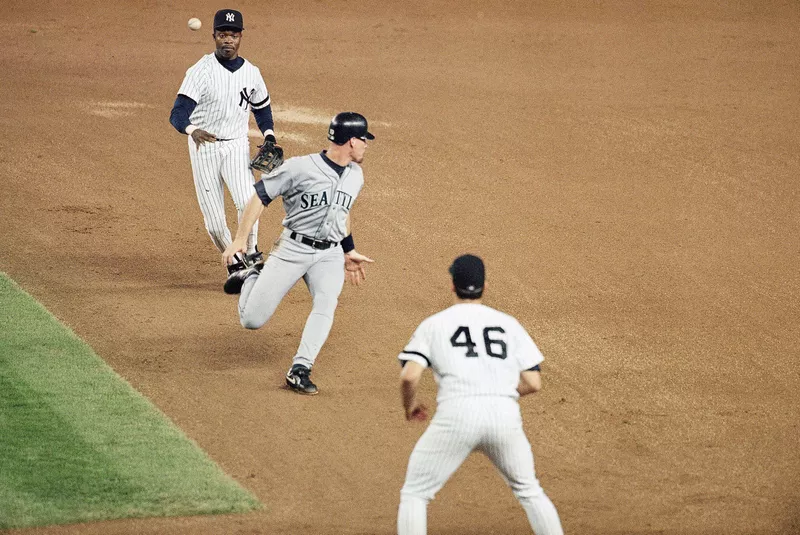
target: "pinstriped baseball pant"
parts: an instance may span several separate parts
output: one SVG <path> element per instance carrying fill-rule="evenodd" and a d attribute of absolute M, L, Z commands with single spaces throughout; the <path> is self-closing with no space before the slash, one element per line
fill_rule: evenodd
<path fill-rule="evenodd" d="M 254 176 L 249 168 L 250 156 L 249 140 L 246 136 L 229 141 L 218 141 L 214 143 L 206 143 L 197 148 L 191 136 L 188 136 L 188 146 L 197 197 L 207 231 L 215 246 L 222 253 L 232 240 L 226 219 L 224 201 L 224 185 L 226 185 L 238 212 L 239 219 L 254 192 Z M 253 252 L 257 244 L 257 221 L 248 237 L 247 249 L 249 254 Z"/>
<path fill-rule="evenodd" d="M 444 485 L 472 451 L 479 451 L 485 454 L 500 472 L 521 504 L 536 535 L 562 535 L 563 531 L 555 508 L 542 489 L 535 475 L 533 453 L 523 429 L 518 403 L 512 398 L 490 396 L 450 398 L 441 402 L 429 426 L 417 443 L 409 459 L 405 484 L 402 489 L 397 524 L 398 535 L 425 535 L 427 531 L 427 504 Z"/>

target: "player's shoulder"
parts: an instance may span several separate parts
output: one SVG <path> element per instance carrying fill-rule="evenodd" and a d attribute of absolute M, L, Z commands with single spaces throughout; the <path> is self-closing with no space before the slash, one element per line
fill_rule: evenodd
<path fill-rule="evenodd" d="M 433 333 L 437 331 L 436 327 L 439 323 L 437 316 L 441 313 L 437 313 L 427 317 L 420 322 L 417 327 L 415 331 L 415 336 L 422 336 L 426 337 Z"/>
<path fill-rule="evenodd" d="M 260 72 L 260 68 L 246 58 L 240 56 L 243 60 L 243 66 L 244 66 L 250 69 Z"/>
<path fill-rule="evenodd" d="M 195 65 L 198 66 L 208 66 L 214 63 L 211 63 L 217 60 L 216 59 L 214 53 L 209 53 L 204 55 L 199 59 Z"/>
<path fill-rule="evenodd" d="M 305 155 L 300 155 L 291 157 L 286 160 L 286 162 L 291 162 L 292 166 L 296 168 L 305 166 L 314 165 L 313 156 L 314 158 L 315 154 L 307 154 Z"/>
<path fill-rule="evenodd" d="M 296 173 L 299 169 L 303 168 L 306 164 L 304 161 L 305 156 L 296 156 L 285 159 L 281 165 L 268 174 L 262 174 L 260 178 L 268 180 L 280 176 L 285 177 Z"/>
<path fill-rule="evenodd" d="M 364 175 L 362 167 L 356 162 L 351 162 L 349 165 L 351 169 L 351 173 L 363 184 L 364 180 Z"/>
<path fill-rule="evenodd" d="M 452 306 L 447 308 L 433 314 L 424 319 L 420 324 L 421 328 L 423 325 L 427 328 L 434 327 L 443 323 L 450 321 L 453 316 L 456 308 Z"/>
<path fill-rule="evenodd" d="M 187 69 L 187 73 L 192 72 L 199 72 L 207 70 L 210 66 L 210 60 L 213 59 L 213 53 L 210 53 L 203 56 L 194 64 Z"/>
<path fill-rule="evenodd" d="M 493 315 L 499 321 L 506 325 L 511 326 L 518 328 L 523 329 L 522 325 L 517 318 L 506 312 L 484 305 L 482 305 L 486 311 L 488 315 Z"/>
<path fill-rule="evenodd" d="M 471 303 L 467 302 L 454 305 L 440 312 L 443 317 L 452 318 L 478 318 L 511 328 L 521 328 L 521 324 L 514 316 L 502 311 L 481 303 Z"/>

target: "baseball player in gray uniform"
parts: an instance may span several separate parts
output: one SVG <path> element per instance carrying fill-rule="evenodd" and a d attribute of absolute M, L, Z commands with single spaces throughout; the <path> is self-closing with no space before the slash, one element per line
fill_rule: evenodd
<path fill-rule="evenodd" d="M 563 531 L 555 507 L 543 491 L 535 475 L 533 456 L 523 428 L 518 402 L 519 397 L 539 391 L 541 387 L 540 364 L 543 360 L 542 354 L 524 328 L 513 317 L 481 304 L 485 283 L 484 264 L 480 258 L 468 254 L 456 258 L 450 269 L 455 297 L 454 305 L 424 320 L 415 331 L 410 341 L 398 357 L 403 365 L 401 376 L 401 393 L 407 420 L 426 420 L 428 410 L 417 401 L 417 387 L 423 371 L 430 366 L 438 386 L 437 411 L 428 428 L 418 441 L 409 459 L 405 484 L 402 488 L 397 525 L 399 535 L 424 535 L 427 531 L 427 505 L 473 450 L 486 454 L 503 476 L 520 502 L 536 535 L 562 535 Z"/>
<path fill-rule="evenodd" d="M 249 119 L 251 109 L 266 142 L 275 143 L 270 96 L 259 69 L 238 54 L 244 27 L 241 12 L 231 9 L 222 9 L 215 14 L 213 36 L 216 47 L 215 52 L 205 55 L 186 72 L 170 116 L 170 121 L 177 131 L 188 136 L 188 148 L 197 197 L 208 233 L 220 253 L 231 243 L 231 235 L 226 221 L 223 184 L 227 186 L 240 217 L 251 194 L 254 181 L 250 168 Z M 254 225 L 249 235 L 246 250 L 241 255 L 248 254 L 250 263 L 263 260 L 263 256 L 257 249 L 257 226 Z M 244 269 L 246 264 L 240 255 L 228 268 L 228 272 Z"/>
<path fill-rule="evenodd" d="M 284 230 L 264 263 L 250 263 L 245 269 L 232 273 L 225 284 L 225 291 L 230 294 L 240 293 L 239 312 L 241 324 L 247 329 L 258 329 L 268 321 L 283 298 L 299 279 L 303 279 L 311 293 L 313 305 L 302 334 L 300 345 L 285 379 L 288 386 L 299 393 L 313 395 L 318 393 L 318 388 L 310 379 L 311 370 L 332 326 L 335 311 L 345 278 L 355 285 L 365 280 L 365 265 L 374 261 L 356 252 L 350 228 L 350 212 L 365 180 L 361 167 L 368 140 L 374 140 L 364 116 L 353 112 L 342 112 L 333 118 L 328 131 L 329 148 L 321 152 L 288 159 L 271 173 L 262 175 L 244 212 L 235 238 L 223 253 L 223 262 L 228 265 L 236 261 L 236 255 L 245 251 L 247 236 L 265 207 L 277 197 L 282 197 L 286 215 L 283 221 Z"/>

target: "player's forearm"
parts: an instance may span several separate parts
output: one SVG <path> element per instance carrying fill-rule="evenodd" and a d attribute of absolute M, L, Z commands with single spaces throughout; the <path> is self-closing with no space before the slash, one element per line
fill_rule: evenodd
<path fill-rule="evenodd" d="M 401 393 L 403 406 L 406 414 L 415 406 L 416 400 L 418 381 L 410 381 L 406 379 L 401 379 Z"/>
<path fill-rule="evenodd" d="M 265 136 L 273 132 L 274 128 L 274 122 L 271 107 L 271 105 L 268 105 L 264 108 L 258 109 L 254 109 L 253 112 L 256 122 L 260 130 Z"/>
<path fill-rule="evenodd" d="M 239 222 L 235 239 L 238 240 L 246 240 L 256 222 L 257 222 L 264 208 L 261 200 L 255 193 L 251 198 L 246 207 Z"/>

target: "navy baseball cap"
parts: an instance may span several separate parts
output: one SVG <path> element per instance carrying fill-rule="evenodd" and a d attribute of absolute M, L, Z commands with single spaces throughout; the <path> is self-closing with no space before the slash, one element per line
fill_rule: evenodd
<path fill-rule="evenodd" d="M 231 9 L 224 9 L 217 11 L 214 17 L 213 30 L 228 30 L 241 31 L 244 29 L 243 24 L 243 18 L 241 12 Z"/>
<path fill-rule="evenodd" d="M 455 259 L 449 269 L 455 287 L 459 296 L 468 297 L 479 297 L 482 295 L 485 279 L 485 268 L 482 259 L 474 255 L 466 254 Z"/>

